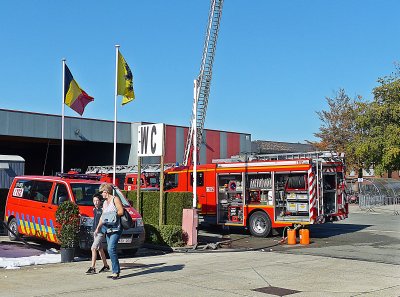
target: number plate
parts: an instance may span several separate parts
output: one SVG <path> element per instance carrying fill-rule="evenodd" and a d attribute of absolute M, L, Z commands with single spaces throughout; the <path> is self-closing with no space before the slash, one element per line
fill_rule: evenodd
<path fill-rule="evenodd" d="M 132 242 L 132 238 L 120 238 L 118 242 L 119 243 L 131 243 Z"/>

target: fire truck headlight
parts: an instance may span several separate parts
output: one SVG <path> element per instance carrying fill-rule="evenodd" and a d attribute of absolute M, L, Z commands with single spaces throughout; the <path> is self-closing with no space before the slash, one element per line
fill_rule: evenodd
<path fill-rule="evenodd" d="M 137 218 L 139 219 L 136 219 L 136 226 L 139 227 L 143 227 L 144 225 L 143 220 L 141 218 Z"/>

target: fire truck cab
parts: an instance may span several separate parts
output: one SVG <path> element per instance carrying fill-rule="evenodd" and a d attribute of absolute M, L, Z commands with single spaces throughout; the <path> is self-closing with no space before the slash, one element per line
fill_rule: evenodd
<path fill-rule="evenodd" d="M 277 155 L 261 155 L 245 160 L 239 158 L 222 160 L 217 160 L 212 164 L 197 165 L 197 198 L 199 215 L 205 222 L 222 225 L 247 227 L 254 236 L 264 237 L 270 233 L 271 229 L 295 225 L 306 225 L 344 219 L 348 214 L 348 207 L 344 191 L 345 183 L 345 170 L 343 160 L 338 157 L 326 152 L 317 153 Z M 170 191 L 193 191 L 193 167 L 175 167 L 166 171 L 165 180 L 165 190 Z"/>
<path fill-rule="evenodd" d="M 146 173 L 141 174 L 140 187 L 141 189 L 146 190 L 152 190 L 159 191 L 159 173 L 153 172 L 149 173 L 145 172 Z M 125 175 L 124 186 L 124 190 L 131 191 L 136 190 L 137 188 L 137 184 L 138 174 L 136 173 L 129 173 Z"/>

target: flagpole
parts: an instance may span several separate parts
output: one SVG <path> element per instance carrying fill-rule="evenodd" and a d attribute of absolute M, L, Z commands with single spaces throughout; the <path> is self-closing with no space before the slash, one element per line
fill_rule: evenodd
<path fill-rule="evenodd" d="M 115 184 L 116 174 L 116 151 L 117 131 L 117 105 L 118 77 L 118 61 L 119 45 L 115 45 L 116 51 L 116 61 L 115 68 L 116 66 L 115 77 L 115 91 L 114 110 L 114 141 L 113 160 L 113 184 Z"/>
<path fill-rule="evenodd" d="M 197 151 L 197 120 L 197 115 L 198 93 L 198 83 L 197 79 L 195 80 L 194 81 L 194 100 L 195 100 L 193 113 L 194 113 L 192 128 L 194 129 L 193 134 L 193 149 L 192 153 L 193 157 L 193 202 L 192 204 L 193 208 L 197 208 L 197 156 L 198 158 Z"/>
<path fill-rule="evenodd" d="M 65 172 L 64 171 L 64 116 L 65 108 L 64 104 L 65 84 L 65 72 L 66 58 L 62 59 L 62 114 L 61 133 L 61 173 Z"/>

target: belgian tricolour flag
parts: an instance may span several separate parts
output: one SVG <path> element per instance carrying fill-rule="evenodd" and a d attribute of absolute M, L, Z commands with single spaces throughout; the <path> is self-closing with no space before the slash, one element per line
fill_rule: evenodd
<path fill-rule="evenodd" d="M 67 65 L 65 65 L 65 69 L 64 92 L 64 103 L 79 114 L 82 115 L 87 104 L 94 100 L 94 98 L 90 96 L 84 91 L 80 87 L 73 77 Z"/>

